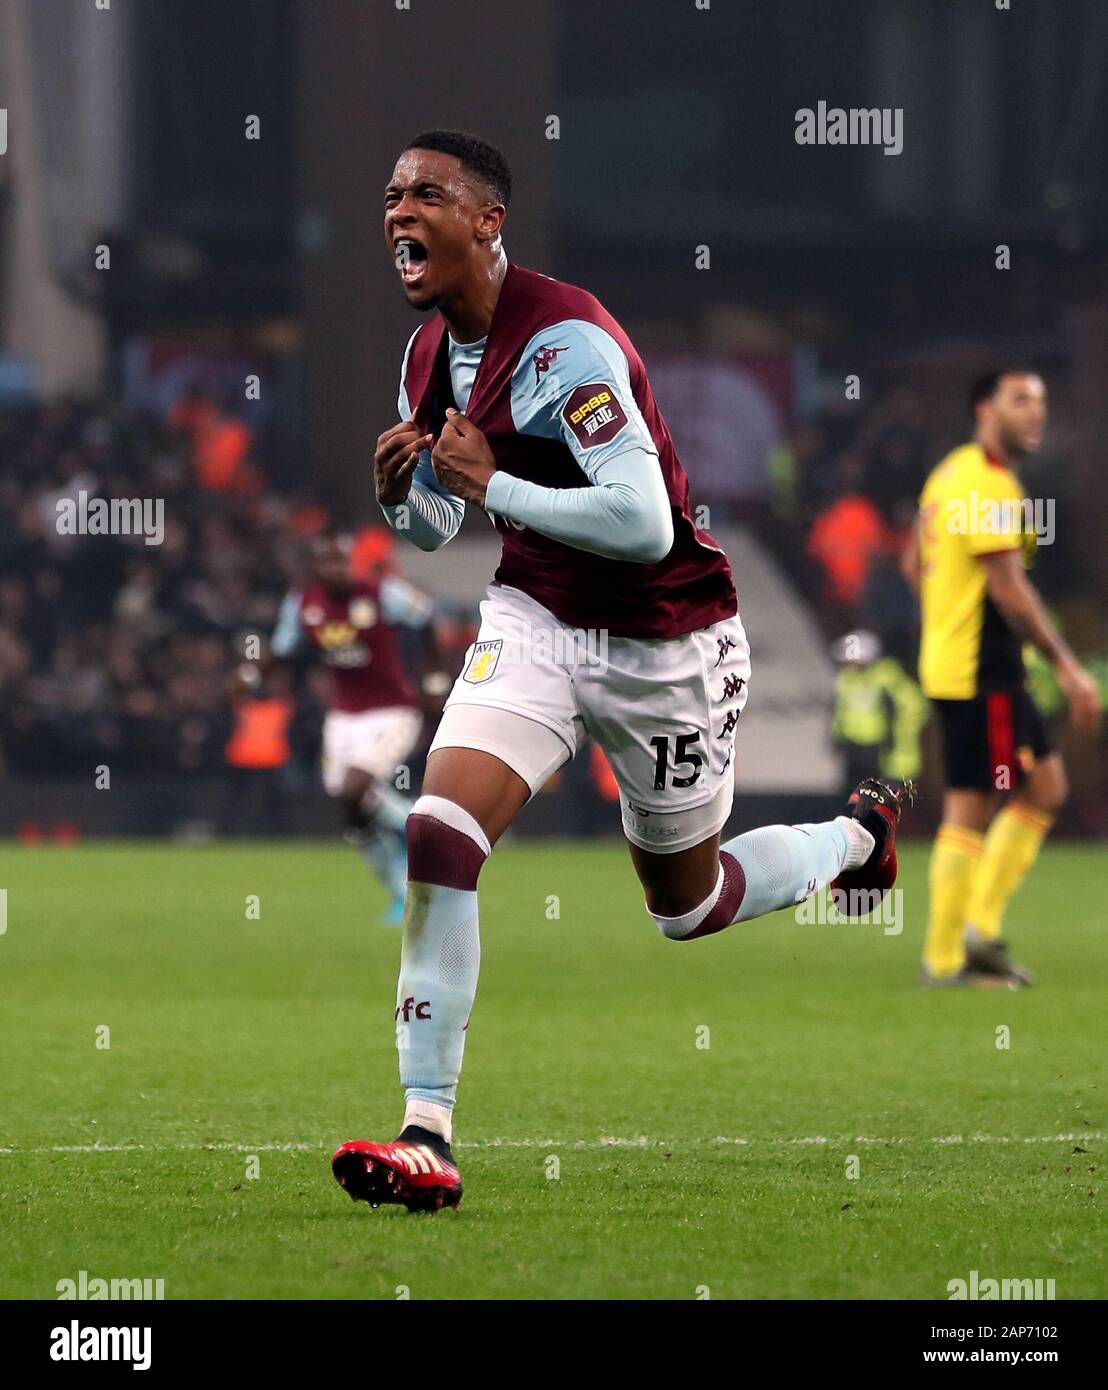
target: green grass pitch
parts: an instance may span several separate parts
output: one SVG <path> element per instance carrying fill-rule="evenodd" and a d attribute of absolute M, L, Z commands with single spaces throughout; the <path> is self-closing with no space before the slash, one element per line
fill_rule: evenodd
<path fill-rule="evenodd" d="M 8 912 L 0 946 L 0 1298 L 53 1298 L 61 1278 L 164 1278 L 166 1298 L 667 1298 L 945 1298 L 951 1278 L 1054 1278 L 1059 1300 L 1108 1295 L 1105 1249 L 1105 927 L 1108 869 L 1103 849 L 1051 845 L 1011 910 L 1008 935 L 1041 982 L 1029 992 L 919 992 L 914 982 L 925 911 L 926 845 L 903 850 L 904 932 L 859 925 L 799 925 L 788 911 L 687 946 L 663 940 L 645 914 L 625 850 L 616 844 L 504 845 L 482 876 L 483 972 L 460 1093 L 457 1130 L 466 1194 L 461 1210 L 430 1217 L 351 1204 L 329 1176 L 330 1148 L 347 1137 L 392 1137 L 399 1115 L 391 1014 L 401 933 L 374 924 L 385 899 L 350 849 L 334 844 L 240 843 L 195 849 L 127 844 L 3 852 L 0 865 Z"/>

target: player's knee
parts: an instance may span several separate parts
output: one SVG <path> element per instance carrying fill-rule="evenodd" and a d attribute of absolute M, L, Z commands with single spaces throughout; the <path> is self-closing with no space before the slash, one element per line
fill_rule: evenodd
<path fill-rule="evenodd" d="M 1069 792 L 1068 780 L 1064 771 L 1059 770 L 1057 777 L 1053 780 L 1041 809 L 1051 814 L 1057 814 L 1068 798 Z"/>
<path fill-rule="evenodd" d="M 669 915 L 658 913 L 647 903 L 647 912 L 663 936 L 670 940 L 681 941 L 690 939 L 690 933 L 685 923 L 685 916 L 673 914 Z"/>
<path fill-rule="evenodd" d="M 703 900 L 704 894 L 690 896 L 687 892 L 674 891 L 672 888 L 660 889 L 648 885 L 644 887 L 645 907 L 648 914 L 661 926 L 661 922 L 682 917 L 699 905 L 699 901 Z"/>
<path fill-rule="evenodd" d="M 686 897 L 661 896 L 657 891 L 647 890 L 646 910 L 662 934 L 669 940 L 688 941 L 714 934 L 735 922 L 746 892 L 746 876 L 739 861 L 728 852 L 721 852 L 715 887 L 691 907 Z M 663 907 L 677 909 L 673 911 L 662 911 Z"/>
<path fill-rule="evenodd" d="M 678 914 L 662 914 L 652 909 L 648 903 L 647 911 L 663 936 L 672 941 L 689 941 L 713 934 L 731 923 L 733 916 L 719 910 L 715 903 L 706 912 L 703 906 Z"/>
<path fill-rule="evenodd" d="M 482 867 L 491 850 L 489 841 L 476 819 L 460 806 L 442 797 L 424 795 L 417 800 L 406 820 L 409 881 L 474 891 Z"/>
<path fill-rule="evenodd" d="M 1042 775 L 1032 778 L 1024 789 L 1024 797 L 1037 810 L 1052 815 L 1057 813 L 1067 800 L 1069 792 L 1068 778 L 1064 766 L 1058 761 L 1041 769 Z"/>

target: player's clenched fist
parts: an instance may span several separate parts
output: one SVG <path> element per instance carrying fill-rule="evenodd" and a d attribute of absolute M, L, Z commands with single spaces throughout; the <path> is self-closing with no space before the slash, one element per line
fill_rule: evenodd
<path fill-rule="evenodd" d="M 374 457 L 374 478 L 377 500 L 385 505 L 397 505 L 405 501 L 410 490 L 411 480 L 421 451 L 432 447 L 433 437 L 420 432 L 412 420 L 406 420 L 386 431 L 379 437 Z"/>
<path fill-rule="evenodd" d="M 432 452 L 432 462 L 436 476 L 448 491 L 468 502 L 484 505 L 488 482 L 497 468 L 491 449 L 483 432 L 458 411 L 449 408 L 446 413 L 446 421 Z"/>

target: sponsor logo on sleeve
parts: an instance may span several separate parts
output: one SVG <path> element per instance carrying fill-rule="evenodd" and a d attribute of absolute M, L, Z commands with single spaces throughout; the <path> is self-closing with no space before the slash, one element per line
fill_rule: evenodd
<path fill-rule="evenodd" d="M 629 422 L 611 384 L 591 383 L 579 387 L 570 395 L 562 411 L 562 417 L 582 447 L 586 449 L 612 441 Z"/>

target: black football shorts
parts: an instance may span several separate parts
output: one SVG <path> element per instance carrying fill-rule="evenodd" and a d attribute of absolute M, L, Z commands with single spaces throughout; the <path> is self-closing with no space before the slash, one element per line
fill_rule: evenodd
<path fill-rule="evenodd" d="M 1044 720 L 1025 688 L 1015 687 L 986 693 L 971 699 L 932 701 L 941 721 L 946 786 L 953 789 L 1008 790 L 1020 784 L 1037 761 L 1054 751 Z"/>

